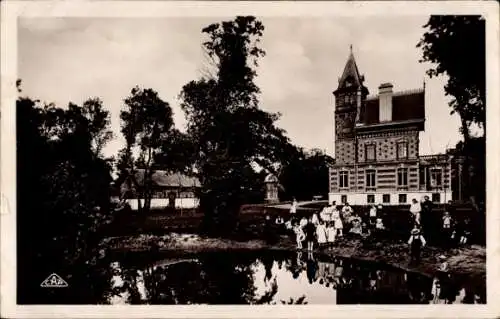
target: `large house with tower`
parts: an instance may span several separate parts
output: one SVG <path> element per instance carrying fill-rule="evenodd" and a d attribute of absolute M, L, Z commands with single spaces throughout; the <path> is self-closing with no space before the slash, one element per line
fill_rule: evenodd
<path fill-rule="evenodd" d="M 409 204 L 413 198 L 420 200 L 427 195 L 435 203 L 444 203 L 452 199 L 451 182 L 452 157 L 444 154 L 419 156 L 419 133 L 425 130 L 425 87 L 414 90 L 395 92 L 391 83 L 381 83 L 377 96 L 369 96 L 369 91 L 364 85 L 364 76 L 360 74 L 353 54 L 352 49 L 336 89 L 333 93 L 335 97 L 335 163 L 330 170 L 330 181 L 329 202 L 363 205 L 373 203 L 391 205 Z"/>

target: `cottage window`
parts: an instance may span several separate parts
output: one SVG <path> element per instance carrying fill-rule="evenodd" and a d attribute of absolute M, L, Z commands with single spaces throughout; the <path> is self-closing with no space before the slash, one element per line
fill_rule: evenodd
<path fill-rule="evenodd" d="M 398 186 L 407 186 L 408 184 L 408 169 L 406 168 L 398 168 L 397 172 Z"/>
<path fill-rule="evenodd" d="M 400 159 L 406 159 L 408 156 L 407 148 L 408 150 L 407 143 L 405 142 L 399 142 L 397 145 L 397 158 Z"/>
<path fill-rule="evenodd" d="M 366 160 L 369 161 L 375 161 L 376 157 L 376 154 L 375 145 L 371 144 L 373 145 L 366 145 L 366 151 L 365 149 L 366 156 Z"/>
<path fill-rule="evenodd" d="M 375 187 L 376 185 L 376 171 L 374 170 L 366 170 L 366 187 Z"/>
<path fill-rule="evenodd" d="M 349 187 L 348 178 L 348 171 L 340 171 L 339 174 L 339 187 L 342 188 L 347 188 Z"/>

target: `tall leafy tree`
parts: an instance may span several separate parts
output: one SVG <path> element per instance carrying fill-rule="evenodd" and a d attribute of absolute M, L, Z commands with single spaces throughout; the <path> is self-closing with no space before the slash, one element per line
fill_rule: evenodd
<path fill-rule="evenodd" d="M 466 144 L 470 138 L 470 126 L 474 123 L 484 129 L 486 124 L 485 107 L 485 85 L 486 81 L 485 50 L 485 20 L 480 16 L 465 16 L 441 15 L 439 16 L 431 16 L 425 26 L 427 30 L 423 35 L 417 46 L 422 49 L 423 56 L 420 62 L 430 62 L 434 65 L 426 73 L 431 77 L 443 75 L 448 75 L 448 81 L 445 87 L 445 93 L 453 98 L 449 103 L 453 113 L 457 112 L 461 119 L 461 130 Z"/>
<path fill-rule="evenodd" d="M 54 295 L 61 302 L 75 302 L 78 295 L 91 294 L 93 290 L 89 283 L 94 281 L 96 273 L 88 267 L 96 252 L 100 227 L 110 220 L 109 192 L 110 174 L 110 163 L 92 149 L 92 137 L 100 134 L 109 129 L 107 125 L 96 125 L 85 116 L 94 117 L 93 110 L 85 113 L 82 107 L 71 104 L 65 109 L 43 104 L 28 97 L 20 97 L 17 101 L 17 205 L 18 299 L 19 303 L 41 302 L 55 302 Z M 60 294 L 54 291 L 42 291 L 39 286 L 42 280 L 53 272 L 70 279 L 75 288 Z"/>
<path fill-rule="evenodd" d="M 258 45 L 264 29 L 263 24 L 254 17 L 249 16 L 243 17 L 239 16 L 235 20 L 212 24 L 201 30 L 209 39 L 202 44 L 210 61 L 208 76 L 186 84 L 181 93 L 182 107 L 188 117 L 188 132 L 194 147 L 194 162 L 202 187 L 200 198 L 201 207 L 204 212 L 206 231 L 214 230 L 219 234 L 233 228 L 237 220 L 237 214 L 241 205 L 250 191 L 246 173 L 255 162 L 271 171 L 275 169 L 274 164 L 281 160 L 282 151 L 289 143 L 282 130 L 275 126 L 275 121 L 279 118 L 279 114 L 268 113 L 258 108 L 258 95 L 260 91 L 254 81 L 257 74 L 258 59 L 266 54 Z"/>
<path fill-rule="evenodd" d="M 301 200 L 311 200 L 313 196 L 318 195 L 327 196 L 329 189 L 329 167 L 333 162 L 333 158 L 325 154 L 322 150 L 315 149 L 308 151 L 298 148 L 290 157 L 290 161 L 283 168 L 281 173 L 280 180 L 283 186 L 283 199 L 290 199 L 294 197 Z"/>
<path fill-rule="evenodd" d="M 448 15 L 444 16 L 431 16 L 424 28 L 427 29 L 417 46 L 422 49 L 423 56 L 420 62 L 430 62 L 434 65 L 426 72 L 430 77 L 444 75 L 448 75 L 448 81 L 445 87 L 445 94 L 452 97 L 449 104 L 452 109 L 451 113 L 457 113 L 462 121 L 460 130 L 464 139 L 463 144 L 457 144 L 457 155 L 465 156 L 464 172 L 462 181 L 470 199 L 474 202 L 478 198 L 484 198 L 485 189 L 484 178 L 485 157 L 476 152 L 480 149 L 485 149 L 485 141 L 484 134 L 478 138 L 471 136 L 471 125 L 476 124 L 485 131 L 486 121 L 485 105 L 486 99 L 485 29 L 485 21 L 483 17 L 470 15 L 462 16 Z"/>
<path fill-rule="evenodd" d="M 184 141 L 180 132 L 175 129 L 170 105 L 159 97 L 157 92 L 151 89 L 144 89 L 136 87 L 131 90 L 131 95 L 125 99 L 125 105 L 123 110 L 121 111 L 120 116 L 122 122 L 121 129 L 126 141 L 125 149 L 120 152 L 119 160 L 119 164 L 121 168 L 126 170 L 134 184 L 130 186 L 135 187 L 138 192 L 138 206 L 139 212 L 146 212 L 150 209 L 152 194 L 152 178 L 154 171 L 155 158 L 157 158 L 159 153 L 166 150 L 174 151 L 177 149 L 172 145 L 178 145 L 180 139 Z M 142 169 L 141 179 L 139 182 L 135 177 L 138 168 Z M 133 158 L 133 149 L 137 150 L 137 158 Z M 171 155 L 175 152 L 170 152 L 167 157 Z M 144 204 L 142 204 L 142 199 L 144 199 Z"/>

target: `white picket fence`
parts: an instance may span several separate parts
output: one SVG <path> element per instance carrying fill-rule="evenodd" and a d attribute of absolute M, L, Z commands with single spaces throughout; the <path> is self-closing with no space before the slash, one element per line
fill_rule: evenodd
<path fill-rule="evenodd" d="M 175 198 L 175 207 L 184 209 L 195 208 L 199 206 L 199 199 L 195 198 Z M 151 201 L 151 208 L 162 209 L 160 208 L 165 208 L 169 206 L 169 198 L 153 198 Z M 138 203 L 137 199 L 127 199 L 127 203 L 131 206 L 132 210 L 138 210 Z M 140 201 L 143 203 L 143 200 Z"/>

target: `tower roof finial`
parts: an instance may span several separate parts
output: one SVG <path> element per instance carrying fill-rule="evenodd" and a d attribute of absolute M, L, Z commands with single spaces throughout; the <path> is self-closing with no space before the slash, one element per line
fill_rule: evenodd
<path fill-rule="evenodd" d="M 352 55 L 352 51 L 353 47 L 352 44 L 350 44 L 350 52 Z"/>

